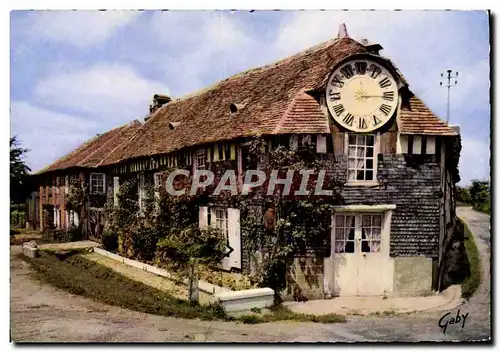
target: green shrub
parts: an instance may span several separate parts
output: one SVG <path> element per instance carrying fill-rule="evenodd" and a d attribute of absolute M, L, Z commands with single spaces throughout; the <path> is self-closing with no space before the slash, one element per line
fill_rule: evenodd
<path fill-rule="evenodd" d="M 263 323 L 264 321 L 264 320 L 261 316 L 254 314 L 243 314 L 238 317 L 238 320 L 246 324 L 254 324 Z"/>
<path fill-rule="evenodd" d="M 226 240 L 218 229 L 211 227 L 201 230 L 196 226 L 189 226 L 189 227 L 160 240 L 157 245 L 157 256 L 163 262 L 174 268 L 181 269 L 185 268 L 189 263 L 191 258 L 197 258 L 199 263 L 204 264 L 212 264 L 219 263 L 224 255 L 226 247 Z"/>
<path fill-rule="evenodd" d="M 102 242 L 104 249 L 108 251 L 115 252 L 118 248 L 118 235 L 113 231 L 109 229 L 105 229 L 102 235 Z"/>

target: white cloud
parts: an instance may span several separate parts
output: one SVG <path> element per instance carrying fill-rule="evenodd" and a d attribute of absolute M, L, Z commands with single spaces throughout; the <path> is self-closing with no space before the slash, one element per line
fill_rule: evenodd
<path fill-rule="evenodd" d="M 61 113 L 41 108 L 24 101 L 13 101 L 11 104 L 11 135 L 17 135 L 24 147 L 30 149 L 26 159 L 28 164 L 34 172 L 41 168 L 46 166 L 60 157 L 68 153 L 90 138 L 98 132 L 105 132 L 106 128 L 101 124 L 84 118 Z"/>
<path fill-rule="evenodd" d="M 38 11 L 33 13 L 34 22 L 31 33 L 44 39 L 73 45 L 79 47 L 83 47 L 101 42 L 105 40 L 116 30 L 124 26 L 134 20 L 140 13 L 136 11 L 81 11 Z"/>
<path fill-rule="evenodd" d="M 51 106 L 62 107 L 92 114 L 98 119 L 103 119 L 120 123 L 145 116 L 148 112 L 148 107 L 153 95 L 157 93 L 168 93 L 168 88 L 159 81 L 145 79 L 129 66 L 115 65 L 99 65 L 84 69 L 61 73 L 42 80 L 35 88 L 35 95 L 38 101 Z"/>

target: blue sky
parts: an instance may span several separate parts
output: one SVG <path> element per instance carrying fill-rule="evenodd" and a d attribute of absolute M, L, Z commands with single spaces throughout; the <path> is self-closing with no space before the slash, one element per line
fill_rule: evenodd
<path fill-rule="evenodd" d="M 12 11 L 11 19 L 11 135 L 16 135 L 30 151 L 26 159 L 34 172 L 67 153 L 92 136 L 146 115 L 153 93 L 163 93 L 178 97 L 202 88 L 235 73 L 278 60 L 336 36 L 340 24 L 345 22 L 350 36 L 356 39 L 367 38 L 384 46 L 383 55 L 391 58 L 410 84 L 410 88 L 437 114 L 444 119 L 446 115 L 446 90 L 439 86 L 440 74 L 448 68 L 459 71 L 458 85 L 451 92 L 451 123 L 461 125 L 463 144 L 460 166 L 462 184 L 468 184 L 472 178 L 489 178 L 490 113 L 489 98 L 489 26 L 487 13 L 482 11 L 257 11 L 197 11 L 141 11 Z"/>

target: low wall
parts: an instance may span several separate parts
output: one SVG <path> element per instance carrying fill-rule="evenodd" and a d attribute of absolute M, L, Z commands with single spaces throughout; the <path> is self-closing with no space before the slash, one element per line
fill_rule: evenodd
<path fill-rule="evenodd" d="M 395 257 L 394 260 L 395 269 L 394 280 L 394 286 L 393 294 L 402 294 L 416 296 L 432 291 L 432 258 L 421 256 L 416 257 Z"/>

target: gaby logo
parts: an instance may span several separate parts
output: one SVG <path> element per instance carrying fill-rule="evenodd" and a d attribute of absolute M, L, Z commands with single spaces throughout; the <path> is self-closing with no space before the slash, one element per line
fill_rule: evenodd
<path fill-rule="evenodd" d="M 448 325 L 453 325 L 461 323 L 461 327 L 464 328 L 466 320 L 469 314 L 469 313 L 464 314 L 460 315 L 460 310 L 459 308 L 455 317 L 451 316 L 451 312 L 446 313 L 446 314 L 441 317 L 438 323 L 438 326 L 443 329 L 442 330 L 443 334 L 445 334 L 447 329 Z"/>
<path fill-rule="evenodd" d="M 277 186 L 282 186 L 282 195 L 287 196 L 292 194 L 296 196 L 304 196 L 312 194 L 319 196 L 332 196 L 333 190 L 322 189 L 325 181 L 326 170 L 320 170 L 317 172 L 314 170 L 287 170 L 284 178 L 279 176 L 279 170 L 271 170 L 269 177 L 263 170 L 247 170 L 242 179 L 241 187 L 238 187 L 238 180 L 235 170 L 226 170 L 219 180 L 213 194 L 217 196 L 223 191 L 228 191 L 233 195 L 248 195 L 254 188 L 263 187 L 267 181 L 267 195 L 273 195 Z M 166 181 L 166 190 L 171 195 L 178 196 L 182 196 L 188 193 L 190 196 L 196 195 L 198 190 L 214 185 L 215 176 L 213 171 L 201 169 L 194 172 L 191 186 L 175 189 L 176 178 L 181 176 L 190 177 L 190 171 L 183 169 L 178 169 L 169 174 Z M 297 185 L 295 190 L 291 193 L 292 185 Z M 314 174 L 315 182 L 311 179 Z M 297 184 L 297 175 L 300 182 Z M 310 183 L 315 183 L 313 188 Z"/>

